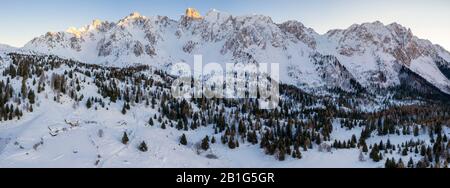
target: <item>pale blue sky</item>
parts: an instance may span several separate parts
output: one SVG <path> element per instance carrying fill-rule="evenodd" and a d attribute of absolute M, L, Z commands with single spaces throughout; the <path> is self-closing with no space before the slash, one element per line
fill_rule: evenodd
<path fill-rule="evenodd" d="M 197 8 L 203 14 L 208 10 L 213 8 L 236 15 L 253 14 L 262 14 L 270 16 L 277 22 L 295 19 L 322 34 L 331 29 L 346 28 L 355 23 L 372 22 L 378 20 L 386 24 L 396 22 L 412 29 L 413 33 L 422 38 L 426 38 L 450 50 L 450 1 L 446 0 L 312 0 L 125 0 L 0 0 L 0 43 L 20 47 L 33 38 L 49 31 L 63 31 L 72 26 L 80 27 L 90 23 L 94 19 L 116 21 L 135 11 L 147 16 L 165 15 L 177 20 L 187 7 Z"/>

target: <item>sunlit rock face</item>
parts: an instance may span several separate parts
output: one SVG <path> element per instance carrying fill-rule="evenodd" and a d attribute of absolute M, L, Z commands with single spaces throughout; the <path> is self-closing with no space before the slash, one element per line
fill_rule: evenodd
<path fill-rule="evenodd" d="M 200 14 L 196 9 L 192 8 L 188 8 L 186 11 L 186 17 L 192 18 L 195 19 L 200 19 L 202 18 Z"/>

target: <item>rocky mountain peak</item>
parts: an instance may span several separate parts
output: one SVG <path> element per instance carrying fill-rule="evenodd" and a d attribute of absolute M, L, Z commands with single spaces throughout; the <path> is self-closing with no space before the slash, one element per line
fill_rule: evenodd
<path fill-rule="evenodd" d="M 98 19 L 94 19 L 96 20 L 93 20 L 91 26 L 95 28 L 97 28 L 101 26 L 102 25 L 102 21 Z"/>
<path fill-rule="evenodd" d="M 211 9 L 205 14 L 204 19 L 210 22 L 216 22 L 221 23 L 225 21 L 227 19 L 233 16 L 230 15 L 230 14 L 216 10 L 217 9 Z"/>
<path fill-rule="evenodd" d="M 330 31 L 325 35 L 331 40 L 337 41 L 337 48 L 340 55 L 348 56 L 361 55 L 367 53 L 386 53 L 391 55 L 399 62 L 406 65 L 410 65 L 411 61 L 421 56 L 435 56 L 436 52 L 431 42 L 426 40 L 420 39 L 414 35 L 410 29 L 396 23 L 386 25 L 379 21 L 360 24 L 355 24 L 344 30 L 334 30 Z"/>
<path fill-rule="evenodd" d="M 138 12 L 134 12 L 130 14 L 129 15 L 122 19 L 118 22 L 118 25 L 122 26 L 127 25 L 131 23 L 140 22 L 147 20 L 148 20 L 147 17 L 143 16 L 139 13 Z"/>
<path fill-rule="evenodd" d="M 132 13 L 128 16 L 124 19 L 136 19 L 144 17 L 145 16 L 143 16 L 138 12 L 134 12 Z"/>
<path fill-rule="evenodd" d="M 306 44 L 311 48 L 315 49 L 316 47 L 317 43 L 313 36 L 311 35 L 316 35 L 315 31 L 311 29 L 306 27 L 301 23 L 297 21 L 288 21 L 279 25 L 280 28 L 283 32 L 291 34 L 298 40 L 299 40 Z"/>
<path fill-rule="evenodd" d="M 199 12 L 200 11 L 195 10 L 197 9 L 191 8 L 187 8 L 186 11 L 185 16 L 189 18 L 196 19 L 201 19 L 202 17 Z"/>

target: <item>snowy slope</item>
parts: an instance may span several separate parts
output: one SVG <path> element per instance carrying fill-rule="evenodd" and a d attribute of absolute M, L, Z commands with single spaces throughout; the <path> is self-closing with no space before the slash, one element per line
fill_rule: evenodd
<path fill-rule="evenodd" d="M 367 167 L 378 167 L 383 164 L 368 162 L 359 162 L 357 156 L 360 150 L 354 149 L 343 151 L 333 151 L 333 153 L 324 153 L 314 150 L 303 153 L 303 160 L 289 159 L 283 162 L 279 162 L 272 156 L 265 155 L 258 146 L 249 143 L 243 144 L 239 149 L 231 150 L 225 145 L 217 143 L 211 145 L 211 149 L 206 152 L 197 150 L 195 146 L 205 135 L 214 136 L 218 139 L 222 134 L 215 134 L 211 126 L 189 131 L 183 131 L 170 127 L 163 129 L 158 126 L 148 126 L 147 120 L 160 112 L 142 104 L 137 104 L 124 116 L 120 111 L 122 105 L 118 103 L 111 103 L 107 105 L 107 109 L 95 105 L 96 110 L 85 108 L 85 99 L 80 105 L 64 94 L 57 102 L 52 100 L 57 94 L 47 85 L 45 91 L 39 94 L 35 107 L 35 111 L 27 113 L 21 118 L 0 122 L 0 167 L 84 167 L 91 168 L 114 167 L 219 167 Z M 101 97 L 97 92 L 92 79 L 79 74 L 81 80 L 86 80 L 80 91 L 86 96 Z M 189 141 L 187 146 L 179 145 L 179 136 L 183 133 L 187 135 Z M 148 152 L 140 152 L 137 147 L 141 141 L 146 141 L 149 148 Z M 128 133 L 131 142 L 127 145 L 121 144 L 121 137 L 124 131 Z M 63 66 L 45 73 L 49 75 L 55 73 L 62 74 L 69 67 Z M 20 79 L 13 79 L 12 83 L 16 90 L 20 90 Z M 216 159 L 207 158 L 208 154 L 216 155 Z M 334 163 L 338 158 L 341 163 Z M 32 85 L 30 79 L 28 85 Z"/>
<path fill-rule="evenodd" d="M 137 76 L 132 79 L 117 79 L 117 77 L 108 77 L 108 80 L 95 80 L 84 71 L 89 70 L 95 74 L 104 73 L 109 67 L 101 67 L 96 70 L 92 67 L 80 63 L 73 66 L 69 61 L 60 65 L 47 69 L 41 77 L 34 75 L 25 82 L 30 89 L 37 91 L 38 85 L 32 81 L 42 79 L 46 89 L 37 94 L 36 102 L 33 106 L 33 111 L 29 110 L 29 100 L 24 98 L 18 106 L 24 112 L 24 116 L 0 121 L 0 167 L 87 167 L 91 168 L 112 167 L 270 167 L 384 167 L 384 161 L 374 162 L 370 159 L 368 153 L 363 153 L 360 160 L 360 148 L 346 148 L 323 150 L 316 144 L 306 151 L 302 150 L 302 159 L 296 159 L 289 156 L 283 161 L 278 161 L 276 155 L 267 155 L 260 145 L 240 140 L 240 147 L 233 149 L 217 140 L 206 152 L 196 147 L 206 135 L 220 139 L 222 132 L 215 133 L 214 123 L 187 131 L 168 126 L 164 130 L 156 119 L 161 113 L 158 108 L 162 100 L 158 97 L 156 103 L 157 108 L 152 108 L 144 102 L 130 102 L 132 107 L 125 114 L 121 111 L 125 99 L 120 99 L 116 102 L 110 102 L 111 98 L 102 96 L 97 82 L 114 82 L 121 88 L 134 89 L 137 85 L 127 85 L 141 74 L 129 74 Z M 419 136 L 394 134 L 378 137 L 374 131 L 371 138 L 367 139 L 367 144 L 373 144 L 381 141 L 385 142 L 389 139 L 392 144 L 400 145 L 409 140 L 419 140 L 430 145 L 429 136 L 431 129 L 422 126 Z M 326 145 L 331 145 L 335 140 L 344 141 L 350 140 L 354 134 L 359 136 L 364 127 L 356 126 L 350 129 L 342 126 L 337 117 L 332 122 L 332 130 L 329 140 L 322 142 Z M 85 97 L 77 101 L 70 97 L 70 92 L 62 94 L 51 87 L 52 74 L 65 75 L 77 69 L 71 76 L 66 75 L 68 91 L 76 88 L 74 84 L 79 80 L 80 88 L 76 95 Z M 338 64 L 334 57 L 318 55 L 312 57 L 319 70 L 339 70 L 348 76 L 349 72 Z M 422 156 L 413 152 L 401 156 L 399 149 L 391 153 L 384 153 L 385 158 L 390 157 L 401 158 L 405 162 L 411 157 L 415 162 L 422 160 Z M 9 80 L 15 92 L 10 104 L 16 104 L 23 79 L 16 77 Z M 320 102 L 309 106 L 296 102 L 288 109 L 292 111 L 299 109 L 310 110 L 324 108 Z M 151 77 L 158 81 L 164 80 L 161 76 L 149 70 L 142 70 L 144 77 Z M 103 106 L 96 102 L 91 108 L 87 108 L 87 100 L 92 97 L 99 98 L 106 102 Z M 35 64 L 45 61 L 52 63 L 64 60 L 49 60 L 50 56 L 30 56 L 36 59 Z M 0 68 L 2 73 L 15 58 L 24 58 L 28 55 L 17 55 L 5 60 L 5 66 Z M 153 97 L 152 91 L 159 91 L 165 88 L 156 84 L 144 93 Z M 143 140 L 147 143 L 149 151 L 143 153 L 137 148 Z M 181 134 L 186 134 L 189 143 L 185 146 L 178 144 Z M 127 144 L 123 144 L 120 139 L 126 131 L 131 141 Z M 344 86 L 349 84 L 329 77 L 324 77 Z M 377 111 L 367 100 L 363 107 Z M 449 127 L 443 127 L 442 134 L 449 136 L 450 131 Z M 155 125 L 150 127 L 148 120 L 155 117 Z M 226 111 L 236 116 L 231 105 Z M 3 82 L 10 78 L 9 75 L 0 77 Z M 193 110 L 201 110 L 195 105 Z M 301 116 L 295 118 L 302 120 Z"/>
<path fill-rule="evenodd" d="M 385 167 L 383 162 L 375 163 L 365 154 L 365 161 L 361 161 L 358 157 L 360 149 L 332 149 L 331 152 L 320 151 L 316 148 L 302 153 L 304 157 L 300 160 L 289 158 L 285 161 L 278 161 L 272 156 L 264 154 L 258 146 L 249 143 L 242 144 L 239 149 L 231 150 L 225 145 L 219 143 L 211 144 L 211 150 L 198 154 L 194 146 L 199 141 L 206 135 L 220 137 L 220 134 L 214 135 L 214 131 L 208 127 L 186 132 L 177 130 L 169 127 L 164 130 L 156 126 L 152 127 L 144 125 L 148 115 L 140 115 L 143 110 L 148 114 L 156 113 L 142 106 L 134 109 L 129 116 L 122 116 L 119 111 L 113 112 L 100 109 L 94 113 L 82 107 L 75 109 L 69 104 L 57 104 L 52 101 L 42 101 L 40 110 L 33 114 L 25 117 L 19 121 L 14 121 L 0 125 L 0 167 L 69 167 L 100 168 L 115 167 L 122 168 L 133 167 L 137 168 L 156 167 L 168 168 L 193 167 L 252 168 L 345 168 L 376 168 Z M 425 130 L 419 137 L 399 135 L 395 135 L 371 138 L 368 143 L 379 143 L 381 140 L 386 143 L 388 139 L 395 145 L 411 140 L 421 140 L 429 143 L 427 132 Z M 349 140 L 353 134 L 358 135 L 361 131 L 360 126 L 352 129 L 342 128 L 337 121 L 333 125 L 332 139 Z M 416 162 L 421 156 L 413 153 L 405 157 L 397 153 L 392 154 L 385 154 L 385 157 L 401 158 L 406 163 L 411 156 Z M 130 144 L 124 146 L 120 140 L 124 130 L 130 134 Z M 178 140 L 181 133 L 185 133 L 189 140 L 187 147 L 180 145 Z M 149 152 L 141 152 L 136 148 L 143 139 L 148 144 Z M 48 134 L 49 128 L 62 130 L 64 128 L 68 129 L 54 137 Z M 79 122 L 79 126 L 71 129 L 67 122 Z M 215 155 L 218 159 L 212 159 L 205 157 L 209 154 Z M 450 129 L 445 128 L 446 134 L 450 136 Z M 104 133 L 100 138 L 99 134 L 100 129 Z M 34 150 L 35 144 L 39 145 Z"/>

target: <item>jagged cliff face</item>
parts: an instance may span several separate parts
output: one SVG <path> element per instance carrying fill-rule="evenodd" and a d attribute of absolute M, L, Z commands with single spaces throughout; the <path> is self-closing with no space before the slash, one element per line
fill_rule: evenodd
<path fill-rule="evenodd" d="M 396 23 L 384 25 L 380 22 L 375 22 L 371 23 L 366 23 L 359 25 L 356 24 L 344 30 L 333 30 L 326 33 L 325 36 L 334 49 L 333 53 L 343 61 L 354 72 L 362 72 L 354 68 L 359 67 L 363 70 L 361 76 L 356 76 L 358 80 L 378 86 L 389 86 L 398 84 L 398 72 L 401 66 L 405 66 L 414 72 L 422 76 L 442 90 L 449 91 L 449 82 L 442 73 L 436 62 L 441 61 L 448 65 L 449 58 L 445 56 L 449 53 L 439 46 L 433 44 L 427 40 L 420 39 L 414 35 L 410 30 Z"/>
<path fill-rule="evenodd" d="M 345 56 L 352 56 L 356 54 L 362 54 L 377 51 L 389 54 L 399 62 L 406 65 L 410 65 L 411 61 L 421 56 L 436 56 L 437 54 L 436 47 L 428 41 L 418 39 L 418 38 L 413 35 L 410 29 L 405 28 L 398 24 L 394 23 L 386 26 L 379 22 L 372 23 L 368 23 L 360 25 L 354 25 L 345 30 L 334 30 L 327 33 L 326 36 L 331 39 L 338 42 L 338 53 Z"/>
<path fill-rule="evenodd" d="M 97 21 L 80 29 L 71 28 L 65 32 L 49 33 L 34 39 L 27 44 L 24 49 L 67 57 L 90 63 L 114 66 L 126 66 L 136 64 L 149 64 L 156 67 L 165 68 L 171 64 L 179 62 L 193 62 L 193 54 L 203 54 L 205 62 L 232 63 L 280 63 L 281 81 L 307 89 L 314 89 L 328 87 L 338 87 L 350 91 L 360 86 L 368 88 L 385 88 L 400 84 L 399 75 L 400 68 L 405 67 L 418 74 L 444 92 L 450 93 L 450 82 L 445 71 L 449 67 L 450 55 L 446 50 L 426 40 L 419 39 L 409 30 L 398 24 L 383 25 L 379 22 L 354 25 L 344 30 L 332 30 L 322 36 L 297 21 L 288 21 L 280 24 L 274 23 L 270 17 L 260 15 L 242 16 L 234 16 L 213 10 L 202 17 L 196 9 L 188 9 L 185 16 L 176 21 L 165 16 L 147 17 L 133 13 L 117 22 Z"/>

